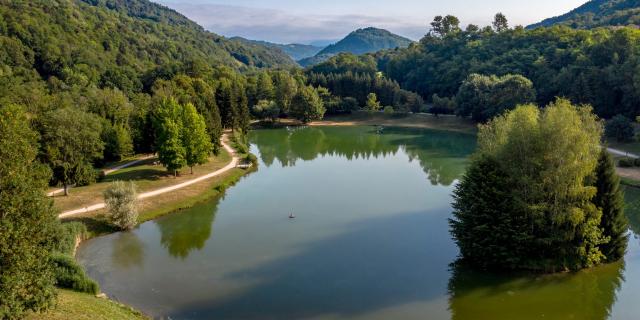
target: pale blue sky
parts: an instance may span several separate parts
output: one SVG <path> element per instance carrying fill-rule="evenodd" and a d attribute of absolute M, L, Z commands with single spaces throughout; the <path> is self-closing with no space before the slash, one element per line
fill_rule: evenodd
<path fill-rule="evenodd" d="M 380 27 L 413 39 L 419 39 L 427 30 L 428 23 L 436 15 L 452 14 L 458 16 L 464 25 L 471 23 L 482 25 L 489 25 L 495 12 L 503 12 L 509 19 L 512 25 L 527 25 L 545 18 L 562 14 L 586 2 L 586 0 L 532 0 L 528 1 L 496 0 L 471 1 L 465 0 L 283 0 L 154 0 L 177 10 L 200 24 L 210 31 L 227 36 L 242 36 L 248 38 L 284 43 L 307 43 L 319 40 L 333 40 L 341 38 L 354 29 L 370 26 Z"/>

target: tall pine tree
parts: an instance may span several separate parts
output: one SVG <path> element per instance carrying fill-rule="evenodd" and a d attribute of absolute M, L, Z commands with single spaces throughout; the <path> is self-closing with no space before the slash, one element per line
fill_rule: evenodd
<path fill-rule="evenodd" d="M 615 165 L 611 156 L 604 148 L 601 153 L 595 173 L 597 193 L 593 200 L 594 204 L 602 210 L 602 216 L 600 226 L 605 236 L 609 238 L 608 242 L 600 246 L 600 250 L 606 257 L 608 261 L 616 261 L 623 257 L 626 251 L 628 239 L 627 238 L 628 223 L 624 211 L 624 196 L 620 186 L 620 180 L 615 170 Z"/>

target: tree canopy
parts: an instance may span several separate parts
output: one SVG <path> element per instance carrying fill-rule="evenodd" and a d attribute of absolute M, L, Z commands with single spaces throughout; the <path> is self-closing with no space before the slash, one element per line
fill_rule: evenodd
<path fill-rule="evenodd" d="M 502 269 L 523 269 L 550 272 L 579 269 L 619 258 L 619 250 L 615 255 L 605 247 L 614 238 L 624 237 L 624 225 L 619 222 L 621 208 L 614 205 L 619 199 L 615 171 L 605 168 L 606 161 L 599 161 L 602 126 L 588 107 L 576 107 L 566 100 L 559 99 L 542 110 L 533 105 L 522 105 L 480 127 L 479 146 L 470 168 L 455 192 L 454 217 L 451 221 L 452 233 L 461 250 L 463 260 L 483 268 Z M 594 186 L 592 182 L 597 175 L 598 183 Z M 601 224 L 617 227 L 600 228 Z M 619 241 L 613 246 L 619 248 Z"/>

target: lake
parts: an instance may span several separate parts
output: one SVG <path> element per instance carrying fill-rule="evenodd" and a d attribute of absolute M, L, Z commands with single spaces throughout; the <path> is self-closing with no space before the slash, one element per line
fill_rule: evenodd
<path fill-rule="evenodd" d="M 132 232 L 116 233 L 86 241 L 79 248 L 77 257 L 90 276 L 98 281 L 103 292 L 156 318 L 185 319 L 606 319 L 635 319 L 640 315 L 640 240 L 632 236 L 624 262 L 599 267 L 577 273 L 542 276 L 499 276 L 460 269 L 453 265 L 459 252 L 448 231 L 453 189 L 464 172 L 469 156 L 475 149 L 475 135 L 420 129 L 387 128 L 379 135 L 375 127 L 309 127 L 253 131 L 250 138 L 252 152 L 259 157 L 259 169 L 228 189 L 222 197 L 141 225 Z M 633 230 L 640 230 L 636 213 L 640 211 L 633 199 L 640 199 L 640 192 L 633 190 L 626 197 L 634 204 L 629 212 Z"/>

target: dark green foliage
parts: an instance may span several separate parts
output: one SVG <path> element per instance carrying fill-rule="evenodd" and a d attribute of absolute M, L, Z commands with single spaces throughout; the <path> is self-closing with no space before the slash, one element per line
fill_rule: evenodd
<path fill-rule="evenodd" d="M 92 167 L 92 161 L 102 158 L 104 146 L 100 136 L 102 126 L 99 117 L 72 107 L 54 110 L 45 114 L 39 119 L 41 127 L 41 136 L 42 157 L 53 171 L 55 180 L 64 186 L 66 196 L 68 186 L 74 184 L 83 185 L 95 181 L 95 173 Z"/>
<path fill-rule="evenodd" d="M 635 130 L 631 120 L 623 115 L 616 115 L 610 120 L 606 123 L 605 130 L 607 137 L 614 138 L 619 142 L 627 142 L 632 141 L 635 135 Z"/>
<path fill-rule="evenodd" d="M 431 30 L 428 34 L 438 37 L 443 37 L 460 32 L 460 25 L 459 27 L 460 21 L 456 16 L 448 15 L 444 17 L 440 16 L 436 16 L 430 24 L 431 26 Z"/>
<path fill-rule="evenodd" d="M 627 235 L 628 223 L 624 213 L 625 202 L 623 193 L 620 187 L 620 179 L 617 175 L 612 157 L 604 148 L 599 159 L 595 174 L 595 185 L 597 189 L 597 193 L 592 202 L 603 211 L 600 226 L 602 228 L 604 236 L 608 237 L 609 241 L 601 245 L 600 249 L 607 258 L 608 261 L 616 261 L 620 259 L 624 256 L 627 246 L 628 239 Z"/>
<path fill-rule="evenodd" d="M 61 254 L 53 254 L 52 260 L 56 281 L 56 285 L 61 288 L 71 289 L 75 291 L 89 293 L 94 295 L 99 293 L 99 285 L 87 276 L 81 266 L 79 266 L 72 256 Z"/>
<path fill-rule="evenodd" d="M 635 160 L 633 159 L 627 158 L 623 158 L 618 161 L 618 165 L 623 168 L 630 168 L 635 166 Z"/>
<path fill-rule="evenodd" d="M 58 231 L 59 223 L 51 200 L 45 194 L 50 174 L 48 168 L 36 161 L 37 149 L 37 135 L 31 128 L 25 112 L 20 106 L 0 106 L 0 319 L 18 319 L 27 311 L 41 311 L 51 306 L 55 301 L 54 280 L 50 262 L 50 253 L 55 245 L 54 239 Z"/>
<path fill-rule="evenodd" d="M 313 68 L 308 71 L 308 82 L 313 86 L 326 88 L 334 95 L 343 98 L 351 97 L 356 99 L 358 106 L 365 106 L 369 93 L 375 93 L 380 101 L 382 105 L 392 106 L 397 110 L 403 112 L 419 112 L 423 104 L 422 98 L 418 94 L 401 89 L 398 83 L 374 72 L 375 65 L 373 61 L 365 63 L 369 67 L 363 67 L 360 62 L 364 62 L 372 58 L 367 56 L 361 56 L 357 57 L 349 54 L 343 54 Z M 338 108 L 338 113 L 346 111 L 353 110 L 351 105 L 347 108 Z M 332 108 L 326 108 L 330 113 L 334 113 Z"/>
<path fill-rule="evenodd" d="M 461 85 L 456 96 L 457 114 L 465 117 L 470 115 L 475 120 L 479 122 L 484 122 L 511 109 L 520 104 L 524 104 L 534 102 L 536 94 L 531 81 L 519 75 L 508 75 L 501 77 L 472 74 Z"/>
<path fill-rule="evenodd" d="M 567 100 L 560 99 L 541 110 L 533 105 L 520 106 L 480 127 L 478 150 L 467 173 L 456 190 L 453 217 L 450 223 L 453 236 L 460 248 L 463 261 L 484 269 L 532 270 L 539 272 L 553 272 L 579 269 L 618 259 L 623 255 L 626 244 L 626 228 L 615 170 L 610 159 L 600 157 L 601 125 L 589 108 L 572 106 Z"/>
<path fill-rule="evenodd" d="M 539 23 L 528 26 L 527 28 L 547 27 L 560 24 L 570 26 L 574 28 L 592 28 L 606 26 L 619 26 L 640 25 L 640 3 L 636 0 L 592 0 L 566 14 L 560 16 L 547 19 Z"/>
<path fill-rule="evenodd" d="M 450 220 L 451 230 L 453 236 L 460 249 L 461 254 L 471 264 L 484 269 L 516 269 L 524 263 L 521 259 L 528 250 L 527 245 L 530 240 L 527 230 L 529 224 L 520 204 L 516 202 L 510 192 L 513 187 L 509 182 L 507 173 L 502 170 L 500 163 L 486 156 L 481 155 L 474 159 L 454 193 L 454 218 Z"/>
<path fill-rule="evenodd" d="M 566 97 L 575 103 L 592 105 L 596 114 L 606 119 L 620 113 L 632 118 L 640 113 L 640 92 L 632 85 L 637 77 L 640 60 L 640 31 L 631 28 L 584 30 L 576 30 L 565 27 L 530 29 L 514 28 L 497 33 L 491 28 L 472 28 L 468 31 L 454 32 L 445 37 L 427 36 L 417 44 L 405 49 L 377 53 L 378 67 L 389 78 L 398 82 L 403 89 L 417 92 L 423 97 L 431 97 L 434 93 L 444 98 L 456 95 L 461 83 L 472 74 L 479 74 L 503 76 L 508 74 L 521 75 L 531 80 L 536 91 L 536 101 L 538 105 L 546 105 L 559 96 Z"/>
<path fill-rule="evenodd" d="M 444 97 L 444 98 L 439 97 L 436 93 L 432 97 L 432 106 L 429 110 L 429 112 L 435 115 L 444 114 L 454 114 L 456 110 L 456 103 L 455 99 L 449 98 Z"/>

